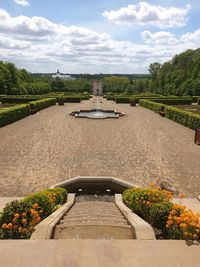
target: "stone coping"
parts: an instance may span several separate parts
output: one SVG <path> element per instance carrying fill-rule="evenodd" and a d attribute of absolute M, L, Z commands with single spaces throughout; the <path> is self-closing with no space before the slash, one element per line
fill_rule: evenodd
<path fill-rule="evenodd" d="M 115 185 L 125 189 L 136 187 L 139 187 L 133 184 L 117 178 L 116 177 L 98 176 L 78 176 L 71 179 L 65 180 L 61 182 L 51 186 L 50 188 L 61 187 L 67 188 L 67 186 L 71 186 L 74 184 L 80 184 L 80 186 L 85 183 L 96 184 L 94 183 L 105 184 L 113 184 L 113 186 Z"/>
<path fill-rule="evenodd" d="M 73 267 L 103 267 L 101 266 L 110 267 L 184 267 L 195 267 L 199 266 L 200 258 L 200 246 L 196 243 L 192 243 L 190 244 L 184 241 L 172 240 L 110 240 L 0 240 L 0 256 L 1 258 L 0 267 L 62 267 L 66 266 Z"/>
<path fill-rule="evenodd" d="M 131 225 L 134 232 L 135 238 L 138 240 L 154 240 L 156 239 L 154 231 L 152 227 L 145 221 L 140 217 L 134 213 L 123 203 L 121 194 L 115 194 L 115 203 L 125 217 Z"/>
<path fill-rule="evenodd" d="M 35 230 L 31 236 L 30 240 L 31 239 L 33 240 L 42 239 L 53 239 L 54 229 L 56 225 L 71 207 L 74 204 L 75 200 L 75 194 L 68 194 L 67 202 L 60 208 L 58 209 L 53 213 L 45 219 L 35 227 Z"/>

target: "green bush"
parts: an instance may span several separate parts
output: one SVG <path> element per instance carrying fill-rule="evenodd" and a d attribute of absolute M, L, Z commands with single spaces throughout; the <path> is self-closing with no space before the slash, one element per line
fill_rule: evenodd
<path fill-rule="evenodd" d="M 56 104 L 56 98 L 47 98 L 43 99 L 30 102 L 27 103 L 31 106 L 31 109 L 34 109 L 38 111 L 44 109 L 48 107 Z"/>
<path fill-rule="evenodd" d="M 81 101 L 81 97 L 79 96 L 62 96 L 58 98 L 58 100 L 62 100 L 66 103 L 80 103 Z"/>
<path fill-rule="evenodd" d="M 115 100 L 116 103 L 122 103 L 127 104 L 125 103 L 130 103 L 130 97 L 116 97 Z"/>
<path fill-rule="evenodd" d="M 1 102 L 3 103 L 7 103 L 11 104 L 14 103 L 18 104 L 23 103 L 28 103 L 28 102 L 37 100 L 43 98 L 42 96 L 35 96 L 27 95 L 19 96 L 11 95 L 13 96 L 9 95 L 11 96 L 5 96 L 1 98 Z"/>
<path fill-rule="evenodd" d="M 198 102 L 197 100 L 198 105 L 200 105 L 200 98 L 198 98 Z"/>
<path fill-rule="evenodd" d="M 160 103 L 168 105 L 191 105 L 192 103 L 192 99 L 190 98 L 174 98 L 170 99 L 166 98 L 152 98 L 151 101 L 153 102 Z"/>
<path fill-rule="evenodd" d="M 14 201 L 6 205 L 0 217 L 0 239 L 25 239 L 29 238 L 34 230 L 34 226 L 51 214 L 57 207 L 65 202 L 67 197 L 67 191 L 62 188 L 57 188 L 53 189 L 47 189 L 43 191 L 30 195 L 26 197 L 20 201 Z"/>
<path fill-rule="evenodd" d="M 200 115 L 191 113 L 191 112 L 186 111 L 173 107 L 165 106 L 165 113 L 166 117 L 185 126 L 190 128 L 194 130 L 200 127 Z"/>
<path fill-rule="evenodd" d="M 200 98 L 200 96 L 192 96 L 192 102 L 194 103 L 198 103 L 198 101 Z"/>
<path fill-rule="evenodd" d="M 132 211 L 139 215 L 141 217 L 148 222 L 151 223 L 150 216 L 152 207 L 156 204 L 167 203 L 168 203 L 171 196 L 169 192 L 163 190 L 155 189 L 139 188 L 135 188 L 137 189 L 129 189 L 124 191 L 123 196 L 123 200 L 126 205 L 130 208 L 132 209 Z"/>
<path fill-rule="evenodd" d="M 162 232 L 166 237 L 166 226 L 168 219 L 168 217 L 172 209 L 173 205 L 171 202 L 164 202 L 162 203 L 158 203 L 153 205 L 150 210 L 150 215 L 149 220 L 150 224 L 158 229 L 162 230 Z"/>
<path fill-rule="evenodd" d="M 147 100 L 141 100 L 143 99 L 139 100 L 139 105 L 143 107 L 147 108 L 157 113 L 158 113 L 164 109 L 164 105 L 159 103 L 157 103 Z"/>
<path fill-rule="evenodd" d="M 7 125 L 11 123 L 19 120 L 29 115 L 30 115 L 30 105 L 24 104 L 23 104 L 16 106 L 7 108 L 2 110 L 0 110 L 0 127 Z"/>

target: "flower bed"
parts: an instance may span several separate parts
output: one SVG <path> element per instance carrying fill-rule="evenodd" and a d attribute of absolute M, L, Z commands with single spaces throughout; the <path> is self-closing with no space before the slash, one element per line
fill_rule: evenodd
<path fill-rule="evenodd" d="M 67 191 L 62 188 L 57 188 L 53 189 L 47 189 L 34 194 L 29 195 L 20 201 L 14 201 L 6 205 L 0 217 L 0 239 L 26 239 L 30 238 L 35 226 L 41 221 L 47 217 L 57 209 L 61 204 L 65 203 L 67 196 Z"/>
<path fill-rule="evenodd" d="M 153 187 L 151 188 L 142 188 L 128 189 L 124 191 L 123 196 L 123 200 L 126 205 L 135 213 L 152 225 L 158 238 L 167 239 L 190 240 L 200 240 L 200 214 L 196 214 L 182 205 L 174 204 L 170 201 L 172 197 L 172 193 L 159 188 Z"/>

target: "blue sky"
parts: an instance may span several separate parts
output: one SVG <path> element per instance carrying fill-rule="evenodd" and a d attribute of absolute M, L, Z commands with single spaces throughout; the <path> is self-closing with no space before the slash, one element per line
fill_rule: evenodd
<path fill-rule="evenodd" d="M 69 73 L 94 73 L 98 72 L 107 73 L 147 73 L 149 64 L 154 61 L 158 61 L 162 63 L 170 59 L 176 54 L 189 49 L 195 49 L 200 47 L 200 22 L 199 18 L 200 6 L 197 0 L 160 1 L 156 0 L 150 1 L 103 0 L 99 1 L 91 0 L 77 0 L 71 1 L 67 0 L 54 1 L 40 0 L 0 0 L 0 55 L 2 60 L 6 60 L 14 62 L 18 67 L 27 69 L 33 72 L 54 72 L 58 67 L 62 72 Z"/>

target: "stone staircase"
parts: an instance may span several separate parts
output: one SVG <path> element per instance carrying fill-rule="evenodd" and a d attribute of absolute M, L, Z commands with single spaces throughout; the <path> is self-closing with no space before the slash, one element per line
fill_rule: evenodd
<path fill-rule="evenodd" d="M 80 202 L 77 202 L 63 218 L 55 228 L 54 239 L 133 239 L 133 234 L 131 226 L 128 223 L 117 207 L 113 202 L 97 201 L 84 201 Z"/>

